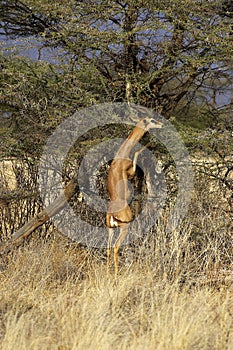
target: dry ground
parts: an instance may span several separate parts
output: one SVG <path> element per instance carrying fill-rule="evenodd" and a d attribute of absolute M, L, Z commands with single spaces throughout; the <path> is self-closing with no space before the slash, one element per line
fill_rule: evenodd
<path fill-rule="evenodd" d="M 209 243 L 195 255 L 192 250 L 193 242 L 184 234 L 178 243 L 177 236 L 168 239 L 164 237 L 154 245 L 150 241 L 140 246 L 140 252 L 125 252 L 121 257 L 121 271 L 116 279 L 113 274 L 106 275 L 105 252 L 89 251 L 76 245 L 67 243 L 64 239 L 58 238 L 41 241 L 34 239 L 19 249 L 14 251 L 1 261 L 0 287 L 0 331 L 1 349 L 6 350 L 15 349 L 22 350 L 39 349 L 43 350 L 116 349 L 206 350 L 233 350 L 233 289 L 232 272 L 220 264 L 215 263 L 218 246 L 214 246 L 214 242 Z M 166 249 L 167 255 L 162 249 Z"/>

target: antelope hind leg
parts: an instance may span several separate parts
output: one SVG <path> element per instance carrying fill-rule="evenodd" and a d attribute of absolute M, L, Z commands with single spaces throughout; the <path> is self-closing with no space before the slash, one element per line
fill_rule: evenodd
<path fill-rule="evenodd" d="M 111 264 L 111 256 L 112 246 L 112 242 L 114 231 L 114 229 L 112 228 L 108 228 L 108 238 L 107 255 L 107 270 L 109 271 Z"/>
<path fill-rule="evenodd" d="M 114 245 L 114 259 L 115 275 L 119 274 L 118 273 L 118 255 L 119 249 L 122 243 L 126 237 L 128 232 L 128 229 L 130 224 L 129 223 L 125 223 L 121 225 L 120 229 L 120 233 Z"/>

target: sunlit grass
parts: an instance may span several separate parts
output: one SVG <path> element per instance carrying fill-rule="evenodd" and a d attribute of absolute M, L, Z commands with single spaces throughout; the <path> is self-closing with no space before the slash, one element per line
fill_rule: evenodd
<path fill-rule="evenodd" d="M 215 242 L 209 243 L 209 251 L 203 246 L 203 250 L 195 255 L 188 225 L 183 232 L 176 232 L 170 237 L 165 235 L 162 229 L 158 232 L 158 236 L 154 241 L 152 236 L 145 239 L 139 250 L 130 253 L 130 249 L 123 248 L 120 263 L 120 273 L 116 279 L 113 273 L 107 274 L 106 269 L 105 252 L 87 250 L 76 245 L 67 245 L 64 239 L 51 239 L 46 242 L 35 239 L 28 244 L 4 258 L 1 267 L 1 281 L 0 326 L 1 348 L 5 350 L 16 349 L 55 349 L 59 350 L 78 349 L 198 349 L 220 350 L 233 348 L 233 288 L 231 272 L 223 267 L 214 267 L 213 256 L 215 247 L 211 250 Z"/>

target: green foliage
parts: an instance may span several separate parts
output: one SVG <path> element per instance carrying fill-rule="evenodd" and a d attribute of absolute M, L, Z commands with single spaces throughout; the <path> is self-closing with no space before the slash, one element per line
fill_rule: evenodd
<path fill-rule="evenodd" d="M 169 118 L 183 97 L 188 95 L 189 90 L 198 90 L 215 72 L 214 65 L 228 60 L 232 52 L 231 22 L 222 10 L 220 2 L 204 1 L 200 3 L 192 0 L 158 1 L 137 1 L 129 0 L 124 2 L 112 1 L 98 1 L 90 0 L 85 2 L 69 1 L 62 2 L 57 0 L 51 4 L 46 1 L 39 0 L 35 1 L 25 0 L 23 1 L 1 1 L 2 21 L 5 32 L 16 37 L 35 35 L 42 42 L 44 47 L 60 48 L 65 56 L 68 64 L 72 62 L 73 68 L 83 72 L 88 82 L 87 90 L 91 89 L 91 93 L 111 101 L 118 100 L 129 100 L 159 109 L 165 115 Z M 172 81 L 175 91 L 168 89 Z M 93 76 L 99 81 L 96 85 L 93 81 Z M 94 97 L 94 102 L 100 100 Z"/>
<path fill-rule="evenodd" d="M 89 0 L 85 2 L 55 0 L 52 4 L 44 0 L 0 0 L 0 7 L 2 32 L 9 38 L 20 39 L 21 46 L 24 41 L 38 49 L 38 57 L 43 56 L 43 52 L 47 52 L 47 59 L 36 59 L 25 58 L 23 53 L 19 54 L 7 45 L 0 58 L 1 71 L 0 78 L 1 108 L 3 115 L 1 131 L 4 141 L 0 149 L 6 153 L 5 144 L 14 145 L 7 148 L 16 150 L 15 145 L 22 150 L 22 155 L 33 154 L 39 155 L 46 138 L 65 118 L 73 113 L 79 108 L 102 102 L 128 101 L 138 103 L 157 110 L 167 118 L 171 118 L 178 127 L 182 129 L 202 130 L 225 126 L 230 129 L 231 125 L 222 121 L 214 96 L 219 89 L 230 89 L 232 85 L 232 74 L 229 59 L 232 55 L 232 38 L 231 7 L 224 1 L 206 1 L 198 2 L 193 0 L 157 1 L 148 0 L 107 1 Z M 228 92 L 226 115 L 230 110 L 230 97 Z M 17 51 L 19 44 L 15 44 Z"/>

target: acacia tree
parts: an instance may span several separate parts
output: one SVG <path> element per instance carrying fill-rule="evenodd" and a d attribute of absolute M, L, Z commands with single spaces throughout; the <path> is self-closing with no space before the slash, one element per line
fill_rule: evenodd
<path fill-rule="evenodd" d="M 90 0 L 85 2 L 73 0 L 48 2 L 43 0 L 34 1 L 30 0 L 2 0 L 0 5 L 1 19 L 4 34 L 13 37 L 24 37 L 33 36 L 40 40 L 44 47 L 51 47 L 62 50 L 63 55 L 72 63 L 72 69 L 87 71 L 91 69 L 97 80 L 97 84 L 91 79 L 86 85 L 87 90 L 91 90 L 96 98 L 94 102 L 102 100 L 118 101 L 127 100 L 131 102 L 139 103 L 158 110 L 164 115 L 169 118 L 182 100 L 191 101 L 206 81 L 212 79 L 221 81 L 221 75 L 226 74 L 225 68 L 231 56 L 232 48 L 232 30 L 230 17 L 231 5 L 226 1 L 207 1 L 198 2 L 193 0 L 157 1 L 152 0 L 102 1 Z"/>
<path fill-rule="evenodd" d="M 194 118 L 196 123 L 198 108 L 203 114 L 197 117 L 204 121 L 204 117 L 212 121 L 206 125 L 221 125 L 231 131 L 230 98 L 226 99 L 227 108 L 221 111 L 224 119 L 220 118 L 218 102 L 212 96 L 221 87 L 228 91 L 232 86 L 232 73 L 230 59 L 232 55 L 232 5 L 227 1 L 164 0 L 158 1 L 151 0 L 101 1 L 54 0 L 52 4 L 45 0 L 0 0 L 1 35 L 12 40 L 26 40 L 27 44 L 38 47 L 38 61 L 15 55 L 1 54 L 2 83 L 1 88 L 1 107 L 12 116 L 1 130 L 5 141 L 0 145 L 5 155 L 40 157 L 41 147 L 46 137 L 64 118 L 72 113 L 79 107 L 107 101 L 125 101 L 137 103 L 155 109 L 175 122 L 174 115 L 179 119 L 181 114 L 185 125 L 192 116 L 190 112 L 194 108 Z M 185 128 L 186 142 L 194 148 L 199 144 L 201 149 L 207 146 L 195 133 L 189 134 L 189 129 Z M 218 131 L 211 135 L 212 130 L 207 134 L 208 148 L 215 144 Z M 52 50 L 57 62 L 50 57 L 43 59 L 43 51 Z M 221 150 L 227 145 L 223 141 Z M 188 108 L 189 112 L 183 117 Z"/>

